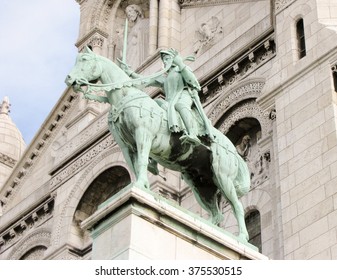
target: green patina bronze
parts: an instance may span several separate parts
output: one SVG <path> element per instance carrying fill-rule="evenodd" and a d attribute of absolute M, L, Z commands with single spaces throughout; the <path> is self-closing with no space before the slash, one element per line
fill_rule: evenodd
<path fill-rule="evenodd" d="M 239 238 L 244 241 L 248 241 L 248 234 L 244 219 L 244 210 L 239 198 L 250 190 L 250 179 L 248 167 L 228 138 L 211 125 L 204 113 L 198 95 L 200 86 L 194 74 L 177 52 L 172 49 L 160 52 L 164 65 L 164 69 L 152 75 L 144 77 L 135 73 L 122 61 L 120 67 L 108 59 L 94 53 L 87 47 L 84 52 L 78 55 L 75 66 L 66 78 L 67 85 L 74 87 L 75 91 L 82 91 L 85 98 L 111 104 L 111 108 L 108 119 L 109 129 L 122 151 L 126 161 L 136 178 L 134 186 L 141 188 L 149 188 L 147 170 L 158 175 L 157 163 L 167 168 L 181 172 L 183 178 L 191 188 L 198 202 L 210 215 L 212 223 L 217 224 L 222 220 L 223 216 L 219 208 L 219 194 L 225 197 L 231 205 L 239 226 Z M 156 86 L 162 88 L 167 100 L 154 100 L 140 89 L 147 86 Z M 107 96 L 99 96 L 94 93 L 98 91 L 104 91 Z M 97 84 L 92 83 L 99 80 L 103 84 Z"/>

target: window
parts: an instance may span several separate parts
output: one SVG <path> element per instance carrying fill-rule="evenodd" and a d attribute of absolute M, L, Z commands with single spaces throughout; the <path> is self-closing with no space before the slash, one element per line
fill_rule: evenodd
<path fill-rule="evenodd" d="M 333 81 L 334 87 L 335 92 L 337 92 L 337 64 L 333 65 L 335 66 L 332 66 L 331 70 L 332 70 Z"/>
<path fill-rule="evenodd" d="M 304 31 L 304 23 L 302 18 L 298 20 L 296 24 L 297 41 L 298 47 L 298 51 L 299 59 L 300 59 L 306 56 L 305 36 Z"/>
<path fill-rule="evenodd" d="M 252 244 L 258 248 L 260 253 L 261 252 L 262 252 L 261 230 L 261 221 L 260 212 L 257 210 L 252 210 L 246 214 L 245 221 L 247 228 L 249 236 L 249 240 L 248 242 Z"/>

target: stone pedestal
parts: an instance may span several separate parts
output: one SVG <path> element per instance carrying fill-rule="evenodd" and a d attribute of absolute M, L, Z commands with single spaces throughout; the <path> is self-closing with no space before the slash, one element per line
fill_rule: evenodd
<path fill-rule="evenodd" d="M 156 260 L 184 260 L 203 259 L 207 260 L 226 259 L 267 259 L 264 255 L 258 253 L 255 247 L 249 244 L 242 244 L 236 237 L 213 225 L 205 220 L 152 192 L 129 186 L 102 204 L 94 214 L 82 223 L 83 228 L 91 230 L 93 240 L 92 259 L 129 260 L 151 259 Z"/>

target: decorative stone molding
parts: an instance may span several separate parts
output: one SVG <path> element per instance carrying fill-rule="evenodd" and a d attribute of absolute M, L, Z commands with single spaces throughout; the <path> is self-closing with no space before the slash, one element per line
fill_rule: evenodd
<path fill-rule="evenodd" d="M 7 167 L 13 168 L 15 165 L 17 161 L 7 155 L 4 154 L 0 152 L 0 163 L 4 163 L 2 164 L 9 166 Z"/>
<path fill-rule="evenodd" d="M 1 251 L 11 246 L 17 242 L 25 236 L 27 232 L 33 229 L 38 227 L 50 218 L 51 218 L 53 212 L 54 206 L 55 195 L 53 195 L 44 200 L 43 202 L 33 209 L 27 214 L 22 217 L 14 223 L 7 229 L 0 233 L 0 245 Z"/>
<path fill-rule="evenodd" d="M 50 231 L 46 229 L 37 229 L 37 230 L 33 232 L 23 239 L 17 244 L 14 247 L 9 257 L 10 260 L 18 260 L 22 258 L 27 252 L 35 248 L 40 248 L 39 251 L 38 257 L 41 257 L 41 252 L 42 248 L 43 248 L 47 249 L 50 245 L 51 235 Z"/>
<path fill-rule="evenodd" d="M 112 146 L 116 144 L 111 135 L 109 135 L 88 151 L 79 157 L 69 165 L 62 170 L 57 173 L 50 181 L 50 188 L 54 189 L 68 179 L 73 176 L 81 170 L 86 165 L 100 154 L 106 150 L 111 148 Z M 115 147 L 114 150 L 115 152 L 120 151 L 119 147 Z"/>
<path fill-rule="evenodd" d="M 118 1 L 112 0 L 107 0 L 105 1 L 96 1 L 95 5 L 93 5 L 92 10 L 93 10 L 90 22 L 91 27 L 106 26 L 109 17 L 111 12 L 114 5 L 120 5 L 121 0 L 116 0 Z"/>
<path fill-rule="evenodd" d="M 187 8 L 199 6 L 209 6 L 220 5 L 233 4 L 238 3 L 251 2 L 251 0 L 179 0 L 179 2 L 182 8 Z"/>
<path fill-rule="evenodd" d="M 253 79 L 255 80 L 250 80 L 237 87 L 237 88 L 225 95 L 221 91 L 221 95 L 225 96 L 217 104 L 212 110 L 208 117 L 214 125 L 224 113 L 224 112 L 230 108 L 234 105 L 246 99 L 257 98 L 260 94 L 264 85 L 265 85 L 265 81 L 261 79 Z"/>
<path fill-rule="evenodd" d="M 108 113 L 104 113 L 96 120 L 86 128 L 69 141 L 68 140 L 65 144 L 55 151 L 56 156 L 54 164 L 56 166 L 63 163 L 63 161 L 67 159 L 70 155 L 75 154 L 87 143 L 93 141 L 97 137 L 101 136 L 104 132 L 108 131 L 107 118 Z"/>
<path fill-rule="evenodd" d="M 254 118 L 258 120 L 261 126 L 262 134 L 262 138 L 269 131 L 270 123 L 269 116 L 268 118 L 268 113 L 264 112 L 258 105 L 255 100 L 249 100 L 243 104 L 232 111 L 228 117 L 227 117 L 225 122 L 223 122 L 219 128 L 219 129 L 223 134 L 227 134 L 227 133 L 232 126 L 238 121 L 245 118 Z"/>
<path fill-rule="evenodd" d="M 211 80 L 202 85 L 202 93 L 200 98 L 203 103 L 208 103 L 221 93 L 226 89 L 233 86 L 237 83 L 245 78 L 259 67 L 263 65 L 273 57 L 274 57 L 276 52 L 274 40 L 270 37 L 262 43 L 258 45 L 254 48 L 226 67 L 221 71 Z"/>

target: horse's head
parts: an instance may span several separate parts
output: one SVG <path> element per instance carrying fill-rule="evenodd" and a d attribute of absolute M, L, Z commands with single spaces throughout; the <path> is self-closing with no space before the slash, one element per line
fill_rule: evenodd
<path fill-rule="evenodd" d="M 85 47 L 85 51 L 83 53 L 79 53 L 77 57 L 75 65 L 67 76 L 65 81 L 68 86 L 76 86 L 74 85 L 80 86 L 87 82 L 96 82 L 100 77 L 102 73 L 102 68 L 98 61 L 98 56 L 87 47 Z"/>

